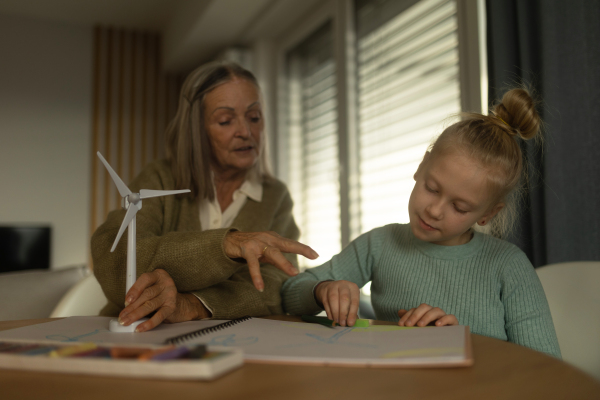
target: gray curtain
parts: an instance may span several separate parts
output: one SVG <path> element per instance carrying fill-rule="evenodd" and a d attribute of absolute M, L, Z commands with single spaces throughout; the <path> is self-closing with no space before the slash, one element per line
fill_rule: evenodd
<path fill-rule="evenodd" d="M 535 90 L 542 101 L 539 108 L 545 125 L 543 151 L 529 142 L 521 144 L 527 161 L 531 167 L 529 171 L 530 189 L 522 207 L 522 213 L 515 230 L 509 240 L 521 247 L 536 267 L 557 262 L 589 260 L 600 260 L 600 159 L 600 54 L 600 0 L 486 0 L 487 14 L 489 93 L 490 103 L 500 98 L 507 89 L 518 83 L 524 83 Z"/>

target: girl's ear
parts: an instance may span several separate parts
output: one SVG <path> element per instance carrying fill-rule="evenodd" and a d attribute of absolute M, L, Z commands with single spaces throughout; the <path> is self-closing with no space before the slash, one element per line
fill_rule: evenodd
<path fill-rule="evenodd" d="M 496 214 L 504 208 L 505 204 L 503 203 L 498 203 L 486 214 L 480 218 L 477 222 L 477 224 L 481 226 L 485 226 Z"/>
<path fill-rule="evenodd" d="M 413 178 L 416 182 L 417 179 L 417 176 L 422 169 L 424 164 L 425 164 L 428 159 L 430 155 L 430 153 L 431 152 L 427 151 L 426 152 L 423 159 L 419 165 L 417 170 L 413 176 Z"/>

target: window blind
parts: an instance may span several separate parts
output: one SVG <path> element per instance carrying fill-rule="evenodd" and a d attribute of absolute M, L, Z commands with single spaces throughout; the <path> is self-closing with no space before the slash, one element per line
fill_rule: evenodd
<path fill-rule="evenodd" d="M 313 247 L 320 255 L 319 260 L 313 261 L 300 257 L 299 261 L 302 268 L 318 265 L 326 261 L 341 250 L 338 140 L 336 86 L 336 71 L 333 52 L 333 37 L 331 23 L 328 23 L 288 53 L 286 58 L 288 78 L 288 121 L 289 187 L 295 203 L 294 216 L 301 231 L 300 241 Z"/>
<path fill-rule="evenodd" d="M 396 0 L 361 0 L 356 2 L 357 50 L 358 124 L 360 187 L 360 225 L 361 233 L 392 222 L 408 223 L 408 202 L 414 183 L 413 176 L 432 139 L 440 133 L 448 116 L 460 112 L 458 30 L 455 0 L 400 1 Z M 402 11 L 390 18 L 389 9 L 395 8 Z"/>

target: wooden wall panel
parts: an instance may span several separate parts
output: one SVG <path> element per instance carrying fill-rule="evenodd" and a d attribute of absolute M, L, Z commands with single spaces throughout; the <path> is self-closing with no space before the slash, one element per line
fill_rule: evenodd
<path fill-rule="evenodd" d="M 121 198 L 110 177 L 96 155 L 99 150 L 127 185 L 138 174 L 146 164 L 156 159 L 165 158 L 164 134 L 167 124 L 175 114 L 181 77 L 168 75 L 163 72 L 161 67 L 160 36 L 155 33 L 130 31 L 112 28 L 96 27 L 94 31 L 93 99 L 92 143 L 91 228 L 90 236 L 105 219 L 109 212 L 121 206 Z"/>

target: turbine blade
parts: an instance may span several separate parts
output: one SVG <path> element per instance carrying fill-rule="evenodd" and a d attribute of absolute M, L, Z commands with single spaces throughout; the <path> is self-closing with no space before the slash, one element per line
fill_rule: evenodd
<path fill-rule="evenodd" d="M 127 211 L 114 242 L 114 243 L 110 251 L 113 252 L 115 249 L 117 245 L 125 230 L 139 209 L 137 205 L 130 203 Z"/>
<path fill-rule="evenodd" d="M 153 190 L 141 189 L 139 195 L 140 193 L 140 199 L 144 199 L 148 198 L 157 197 L 182 193 L 189 193 L 190 191 L 189 189 L 179 190 Z"/>
<path fill-rule="evenodd" d="M 130 194 L 132 194 L 131 190 L 124 183 L 104 158 L 98 150 L 97 154 L 100 159 L 107 169 L 115 184 L 121 196 L 121 197 L 125 197 Z"/>

